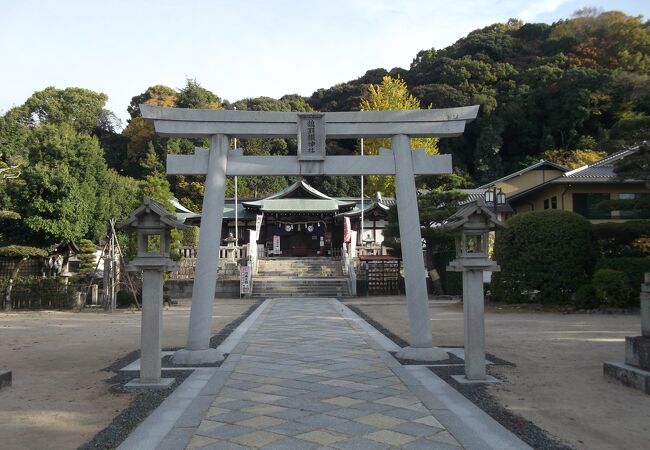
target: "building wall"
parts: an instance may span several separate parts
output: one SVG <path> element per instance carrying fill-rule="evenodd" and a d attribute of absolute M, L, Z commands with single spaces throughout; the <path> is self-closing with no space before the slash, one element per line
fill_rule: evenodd
<path fill-rule="evenodd" d="M 650 189 L 648 189 L 642 184 L 604 183 L 600 184 L 594 183 L 595 184 L 550 185 L 545 189 L 531 194 L 523 198 L 510 203 L 516 214 L 531 211 L 545 210 L 545 199 L 550 207 L 554 196 L 557 200 L 557 209 L 574 212 L 573 194 L 608 194 L 611 200 L 618 200 L 621 193 L 650 193 Z M 611 219 L 590 219 L 591 223 L 614 222 L 623 222 L 629 220 L 620 218 L 618 211 L 613 211 Z"/>
<path fill-rule="evenodd" d="M 559 170 L 547 169 L 541 169 L 537 170 L 532 170 L 502 182 L 496 183 L 496 187 L 502 189 L 508 196 L 531 188 L 559 177 L 562 176 L 563 172 Z"/>

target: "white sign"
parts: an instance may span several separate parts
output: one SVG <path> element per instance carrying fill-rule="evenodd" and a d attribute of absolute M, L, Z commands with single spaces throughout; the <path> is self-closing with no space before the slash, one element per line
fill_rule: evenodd
<path fill-rule="evenodd" d="M 249 266 L 240 266 L 240 294 L 251 294 L 251 271 Z"/>
<path fill-rule="evenodd" d="M 255 231 L 256 241 L 259 240 L 261 228 L 262 221 L 263 219 L 263 215 L 259 214 L 257 215 L 256 216 L 256 227 Z"/>
<path fill-rule="evenodd" d="M 281 254 L 280 241 L 280 236 L 276 235 L 274 235 L 273 238 L 273 252 L 276 256 L 277 255 Z"/>

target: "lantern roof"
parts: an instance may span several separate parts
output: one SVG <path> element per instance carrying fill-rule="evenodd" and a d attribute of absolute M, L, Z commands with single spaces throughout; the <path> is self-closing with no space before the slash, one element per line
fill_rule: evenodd
<path fill-rule="evenodd" d="M 185 229 L 186 225 L 176 219 L 175 215 L 166 210 L 162 204 L 154 200 L 149 197 L 145 196 L 141 205 L 130 214 L 129 218 L 117 225 L 117 229 L 132 228 L 136 228 L 141 224 L 141 220 L 146 216 L 156 215 L 161 223 L 166 225 L 171 228 L 176 228 Z"/>
<path fill-rule="evenodd" d="M 471 202 L 461 205 L 455 213 L 448 217 L 443 225 L 443 228 L 451 231 L 462 227 L 469 222 L 475 222 L 476 216 L 485 216 L 487 219 L 486 224 L 488 228 L 505 228 L 506 224 L 500 220 L 491 208 L 487 206 L 484 200 L 479 198 Z"/>

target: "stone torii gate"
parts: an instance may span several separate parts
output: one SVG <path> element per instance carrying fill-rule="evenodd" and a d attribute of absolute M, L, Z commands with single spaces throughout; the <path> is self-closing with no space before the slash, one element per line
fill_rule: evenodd
<path fill-rule="evenodd" d="M 422 174 L 446 174 L 452 172 L 451 155 L 427 156 L 422 149 L 411 151 L 410 137 L 452 137 L 461 135 L 467 122 L 476 118 L 479 106 L 442 109 L 399 111 L 300 113 L 168 108 L 140 105 L 142 117 L 153 121 L 157 133 L 163 136 L 193 138 L 210 138 L 210 149 L 196 148 L 194 155 L 167 155 L 167 175 L 206 175 L 197 261 L 193 290 L 187 347 L 174 354 L 174 363 L 191 364 L 219 361 L 223 356 L 209 347 L 221 232 L 226 176 L 394 175 L 404 269 L 410 333 L 410 346 L 400 351 L 397 356 L 405 359 L 440 360 L 448 358 L 447 352 L 432 346 L 432 334 L 422 253 L 422 245 L 414 176 Z M 229 151 L 229 138 L 298 138 L 298 156 L 244 156 L 241 149 Z M 381 148 L 377 156 L 325 156 L 325 139 L 379 138 L 392 137 L 392 151 Z"/>

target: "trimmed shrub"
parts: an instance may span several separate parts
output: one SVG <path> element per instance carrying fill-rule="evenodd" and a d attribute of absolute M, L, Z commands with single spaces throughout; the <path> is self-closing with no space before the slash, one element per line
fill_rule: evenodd
<path fill-rule="evenodd" d="M 598 298 L 605 306 L 612 307 L 624 307 L 629 306 L 632 291 L 629 278 L 624 272 L 610 269 L 600 269 L 594 274 L 592 282 L 595 291 Z"/>
<path fill-rule="evenodd" d="M 516 302 L 567 303 L 580 286 L 587 283 L 592 273 L 597 253 L 597 246 L 594 241 L 591 225 L 587 219 L 575 213 L 558 210 L 547 210 L 518 214 L 507 221 L 508 227 L 497 232 L 494 250 L 494 257 L 501 267 L 501 272 L 494 273 L 492 290 L 495 298 L 501 301 Z"/>
<path fill-rule="evenodd" d="M 81 239 L 79 242 L 79 248 L 80 250 L 77 256 L 80 262 L 79 273 L 85 275 L 89 274 L 93 272 L 96 266 L 96 260 L 94 255 L 96 248 L 92 241 L 85 239 Z"/>
<path fill-rule="evenodd" d="M 638 239 L 645 236 L 650 236 L 650 221 L 646 220 L 631 221 L 620 223 L 604 223 L 593 225 L 594 234 L 600 245 L 604 255 L 608 257 L 629 256 L 643 256 L 643 250 L 634 247 L 633 242 Z"/>
<path fill-rule="evenodd" d="M 116 295 L 116 303 L 118 308 L 126 308 L 136 304 L 135 297 L 131 292 L 127 291 L 118 291 Z"/>
<path fill-rule="evenodd" d="M 596 270 L 605 269 L 610 269 L 623 272 L 627 275 L 630 283 L 631 297 L 629 305 L 635 307 L 639 307 L 639 297 L 641 288 L 644 278 L 644 273 L 650 272 L 650 257 L 644 257 L 638 258 L 628 257 L 626 258 L 601 258 L 596 265 Z"/>
<path fill-rule="evenodd" d="M 599 307 L 601 303 L 594 288 L 592 284 L 585 284 L 576 291 L 574 304 L 577 309 L 594 309 Z"/>

